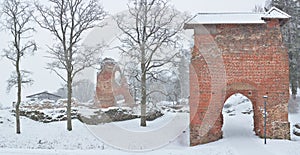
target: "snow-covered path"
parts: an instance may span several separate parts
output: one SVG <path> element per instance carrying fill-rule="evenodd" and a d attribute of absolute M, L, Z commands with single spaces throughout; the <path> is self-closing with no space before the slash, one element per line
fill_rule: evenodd
<path fill-rule="evenodd" d="M 252 103 L 245 97 L 240 94 L 236 94 L 238 95 L 233 96 L 226 101 L 232 104 L 231 113 L 227 113 L 223 111 L 224 122 L 222 130 L 223 132 L 223 139 L 215 143 L 220 143 L 224 145 L 225 144 L 233 155 L 241 155 L 239 154 L 248 155 L 255 155 L 253 154 L 261 155 L 259 154 L 266 155 L 283 155 L 287 154 L 300 155 L 297 151 L 295 151 L 293 147 L 300 146 L 300 142 L 295 142 L 284 140 L 273 140 L 267 139 L 267 145 L 264 144 L 264 139 L 257 136 L 253 130 L 254 123 L 253 120 L 253 113 L 249 114 L 243 114 L 242 111 L 249 111 L 253 110 L 252 107 Z"/>
<path fill-rule="evenodd" d="M 231 147 L 234 151 L 233 153 L 237 155 L 239 154 L 248 155 L 256 155 L 260 154 L 269 155 L 274 155 L 274 153 L 267 150 L 263 143 L 263 139 L 259 139 L 259 138 L 255 136 L 255 134 L 253 130 L 253 120 L 252 115 L 247 115 L 237 114 L 235 117 L 231 116 L 225 116 L 225 121 L 223 129 L 223 134 L 225 142 L 226 141 L 228 141 L 228 147 Z"/>

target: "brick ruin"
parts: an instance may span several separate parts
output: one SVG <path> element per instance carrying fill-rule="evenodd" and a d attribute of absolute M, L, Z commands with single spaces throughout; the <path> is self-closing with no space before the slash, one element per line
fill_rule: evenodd
<path fill-rule="evenodd" d="M 185 29 L 194 29 L 194 48 L 192 54 L 190 69 L 190 146 L 211 142 L 222 138 L 222 128 L 223 122 L 222 109 L 226 100 L 232 95 L 236 93 L 240 93 L 249 98 L 252 102 L 254 114 L 253 118 L 254 122 L 254 131 L 258 136 L 263 137 L 264 133 L 263 114 L 264 110 L 264 101 L 263 96 L 267 95 L 267 117 L 266 134 L 268 138 L 283 139 L 290 139 L 290 124 L 288 121 L 289 79 L 289 63 L 287 49 L 284 47 L 280 27 L 284 22 L 288 16 L 276 8 L 272 10 L 287 16 L 287 17 L 269 17 L 261 18 L 258 22 L 254 23 L 247 22 L 243 23 L 226 22 L 222 23 L 205 23 L 197 22 L 185 24 Z M 266 16 L 272 14 L 270 10 Z"/>
<path fill-rule="evenodd" d="M 106 58 L 103 60 L 103 64 L 100 72 L 98 73 L 97 78 L 95 101 L 94 105 L 97 107 L 102 108 L 106 108 L 116 106 L 131 106 L 135 103 L 134 102 L 133 98 L 129 92 L 129 88 L 125 78 L 120 69 L 120 68 L 114 60 L 110 58 Z M 120 105 L 117 101 L 124 100 L 124 104 Z"/>

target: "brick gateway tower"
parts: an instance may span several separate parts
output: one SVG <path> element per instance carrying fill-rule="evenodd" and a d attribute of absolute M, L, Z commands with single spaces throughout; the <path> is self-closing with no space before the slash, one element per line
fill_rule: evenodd
<path fill-rule="evenodd" d="M 222 108 L 227 98 L 236 93 L 240 93 L 247 97 L 252 101 L 254 113 L 254 130 L 256 134 L 262 137 L 264 134 L 264 120 L 263 116 L 264 108 L 264 101 L 263 96 L 267 95 L 267 117 L 266 134 L 268 138 L 290 139 L 290 125 L 288 120 L 289 80 L 289 64 L 287 50 L 283 44 L 280 27 L 290 16 L 278 9 L 274 7 L 265 13 L 236 13 L 198 14 L 189 22 L 185 24 L 185 29 L 194 29 L 194 48 L 192 55 L 190 69 L 190 140 L 190 146 L 211 142 L 222 138 L 222 133 L 221 129 L 223 124 Z"/>

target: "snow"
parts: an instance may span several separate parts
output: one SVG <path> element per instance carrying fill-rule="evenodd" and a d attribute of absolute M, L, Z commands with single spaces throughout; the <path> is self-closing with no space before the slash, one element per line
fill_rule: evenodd
<path fill-rule="evenodd" d="M 289 115 L 289 121 L 291 122 L 290 125 L 290 133 L 294 133 L 293 132 L 294 129 L 298 130 L 293 126 L 296 125 L 298 123 L 300 123 L 300 114 L 298 113 L 294 114 L 294 113 L 290 114 Z M 300 141 L 300 137 L 297 136 L 293 134 L 291 134 L 291 140 L 294 141 Z M 298 129 L 299 133 L 300 133 L 300 132 Z"/>
<path fill-rule="evenodd" d="M 108 123 L 103 125 L 91 126 L 87 127 L 98 137 L 107 144 L 111 145 L 110 146 L 118 149 L 136 151 L 143 151 L 147 150 L 148 151 L 159 148 L 168 144 L 173 140 L 184 132 L 188 126 L 189 118 L 189 113 L 164 113 L 166 114 L 159 118 L 154 121 L 147 121 L 147 127 L 139 127 L 140 119 L 136 119 L 127 121 L 120 122 Z M 170 128 L 172 130 L 170 133 Z"/>
<path fill-rule="evenodd" d="M 80 113 L 82 116 L 90 118 L 90 116 L 94 115 L 96 111 L 97 113 L 98 109 L 94 109 L 88 108 L 78 107 L 78 109 L 80 112 Z"/>
<path fill-rule="evenodd" d="M 263 14 L 257 13 L 199 13 L 189 22 L 188 23 L 189 25 L 196 24 L 261 24 L 265 23 L 265 21 L 261 19 L 262 15 Z"/>
<path fill-rule="evenodd" d="M 270 18 L 281 19 L 287 19 L 291 17 L 289 15 L 275 7 L 273 7 L 267 12 L 263 13 L 243 12 L 235 12 L 229 13 L 231 12 L 217 13 L 198 13 L 192 20 L 187 23 L 187 25 L 202 24 L 263 24 L 266 22 L 262 19 Z"/>
<path fill-rule="evenodd" d="M 81 123 L 77 120 L 73 120 L 73 125 L 74 130 L 72 132 L 68 132 L 65 128 L 66 126 L 66 122 L 54 122 L 50 124 L 38 122 L 22 117 L 21 122 L 21 134 L 19 135 L 15 134 L 14 118 L 8 110 L 0 110 L 1 116 L 4 121 L 0 126 L 1 131 L 0 140 L 0 148 L 21 149 L 92 149 L 101 148 L 104 144 L 100 142 L 86 129 L 86 126 Z"/>
<path fill-rule="evenodd" d="M 265 13 L 265 15 L 261 18 L 268 18 L 283 19 L 287 19 L 291 17 L 291 16 L 279 9 L 275 7 L 272 7 L 269 11 Z"/>
<path fill-rule="evenodd" d="M 224 124 L 222 129 L 224 138 L 215 142 L 191 147 L 189 147 L 189 132 L 188 125 L 189 113 L 181 113 L 165 112 L 165 115 L 153 121 L 148 121 L 148 126 L 144 128 L 139 126 L 139 119 L 96 125 L 85 125 L 77 120 L 73 120 L 73 132 L 66 131 L 66 121 L 47 123 L 36 122 L 24 117 L 21 120 L 21 134 L 17 136 L 14 132 L 14 116 L 10 113 L 10 109 L 0 109 L 0 155 L 17 155 L 21 154 L 30 155 L 56 155 L 60 154 L 69 155 L 82 155 L 86 154 L 93 155 L 103 154 L 116 155 L 130 155 L 142 153 L 146 155 L 166 154 L 173 155 L 184 155 L 182 154 L 195 155 L 200 153 L 207 155 L 251 155 L 255 154 L 274 155 L 281 155 L 285 154 L 294 155 L 299 155 L 300 141 L 299 137 L 292 136 L 292 140 L 275 140 L 267 139 L 267 144 L 263 145 L 263 140 L 255 135 L 253 131 L 253 121 L 252 104 L 247 98 L 239 94 L 235 94 L 227 100 L 223 110 Z M 291 123 L 291 132 L 293 124 L 300 123 L 300 113 L 289 114 L 289 119 Z M 225 113 L 229 108 L 231 112 Z M 246 111 L 251 113 L 242 113 Z"/>
<path fill-rule="evenodd" d="M 292 130 L 298 133 L 300 133 L 300 129 L 299 128 L 295 128 Z M 297 125 L 299 126 L 300 124 L 298 123 Z"/>

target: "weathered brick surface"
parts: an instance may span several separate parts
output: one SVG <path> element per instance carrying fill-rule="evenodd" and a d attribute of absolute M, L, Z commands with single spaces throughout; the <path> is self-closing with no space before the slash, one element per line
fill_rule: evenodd
<path fill-rule="evenodd" d="M 227 98 L 236 93 L 240 93 L 248 97 L 252 102 L 254 110 L 254 130 L 258 136 L 263 136 L 263 105 L 264 101 L 263 96 L 268 94 L 267 105 L 267 137 L 276 138 L 289 139 L 290 135 L 287 106 L 289 97 L 289 68 L 287 51 L 283 44 L 278 20 L 274 19 L 267 22 L 267 24 L 226 24 L 201 26 L 195 27 L 195 43 L 190 68 L 190 108 L 191 112 L 190 139 L 190 144 L 195 145 L 210 142 L 218 139 L 222 137 L 222 133 L 221 129 L 223 124 L 222 111 L 223 105 Z"/>
<path fill-rule="evenodd" d="M 110 59 L 106 59 L 106 62 L 104 59 L 104 65 L 100 73 L 98 74 L 97 79 L 95 101 L 94 105 L 97 107 L 101 108 L 105 108 L 115 106 L 133 106 L 134 102 L 133 98 L 129 92 L 129 90 L 127 82 L 125 77 L 123 76 L 121 71 L 117 64 L 117 63 Z M 117 101 L 121 99 L 125 99 L 125 104 L 123 105 L 117 105 Z M 116 71 L 120 73 L 120 77 L 118 82 L 117 83 L 115 75 Z"/>

